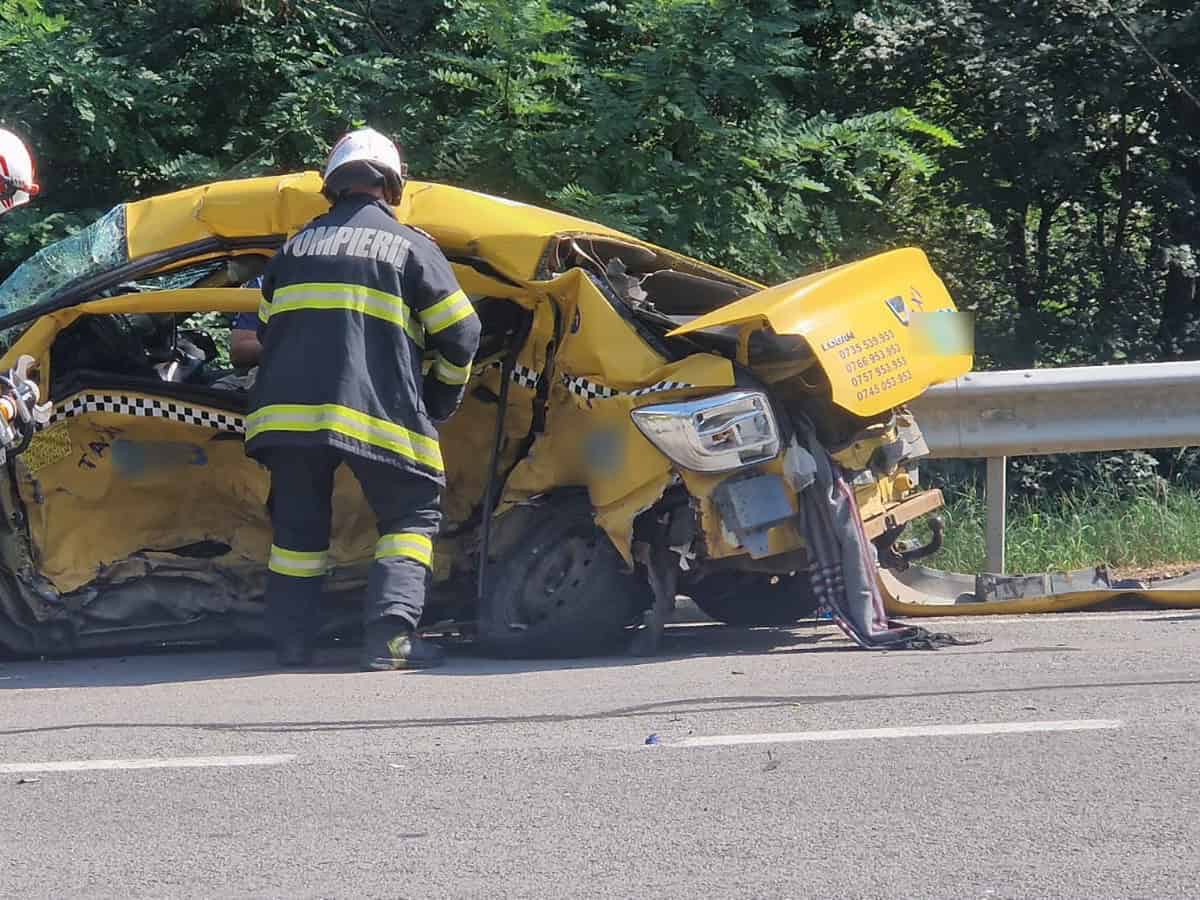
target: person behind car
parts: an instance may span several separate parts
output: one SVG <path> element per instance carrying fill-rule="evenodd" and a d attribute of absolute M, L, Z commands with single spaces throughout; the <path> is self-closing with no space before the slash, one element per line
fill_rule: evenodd
<path fill-rule="evenodd" d="M 261 349 L 257 333 L 258 317 L 256 312 L 243 312 L 235 315 L 230 329 L 229 346 L 229 358 L 233 369 L 222 373 L 209 385 L 213 388 L 241 393 L 246 393 L 252 388 L 256 378 Z M 241 287 L 260 291 L 263 284 L 261 275 L 243 283 Z"/>
<path fill-rule="evenodd" d="M 292 237 L 266 267 L 257 330 L 263 349 L 247 419 L 247 452 L 271 470 L 270 511 L 274 535 L 266 591 L 267 618 L 282 665 L 305 665 L 311 661 L 322 583 L 328 564 L 334 471 L 344 462 L 350 466 L 376 516 L 380 534 L 369 573 L 365 611 L 364 668 L 378 670 L 435 666 L 445 660 L 442 650 L 416 635 L 430 577 L 433 537 L 441 524 L 440 495 L 446 482 L 435 423 L 448 419 L 460 404 L 480 337 L 480 323 L 443 253 L 426 234 L 397 222 L 392 207 L 400 201 L 407 172 L 396 145 L 371 128 L 348 133 L 333 147 L 323 173 L 323 192 L 333 207 Z M 424 347 L 436 353 L 428 377 L 421 374 Z"/>
<path fill-rule="evenodd" d="M 257 334 L 258 317 L 255 312 L 242 312 L 235 317 L 230 333 L 230 361 L 236 369 L 249 369 L 258 365 L 262 349 Z M 264 277 L 260 275 L 242 285 L 245 288 L 261 290 Z"/>

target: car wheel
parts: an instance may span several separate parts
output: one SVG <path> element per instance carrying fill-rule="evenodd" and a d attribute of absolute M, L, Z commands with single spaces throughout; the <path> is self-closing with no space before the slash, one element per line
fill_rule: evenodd
<path fill-rule="evenodd" d="M 514 545 L 507 557 L 491 564 L 488 588 L 478 617 L 478 641 L 486 654 L 507 658 L 570 658 L 611 652 L 619 647 L 634 616 L 651 602 L 652 592 L 646 580 L 635 572 L 625 572 L 622 558 L 605 533 L 593 522 L 591 505 L 585 497 L 573 496 L 552 501 L 539 512 L 538 523 Z"/>
<path fill-rule="evenodd" d="M 685 591 L 695 604 L 709 617 L 724 623 L 737 626 L 785 626 L 811 616 L 819 605 L 811 589 L 807 573 L 801 572 L 791 575 L 774 575 L 750 572 L 719 572 L 710 575 Z"/>

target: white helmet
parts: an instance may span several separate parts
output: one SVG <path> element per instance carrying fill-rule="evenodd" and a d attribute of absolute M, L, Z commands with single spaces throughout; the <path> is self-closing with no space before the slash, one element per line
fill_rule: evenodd
<path fill-rule="evenodd" d="M 407 177 L 407 165 L 402 159 L 399 149 L 393 141 L 371 128 L 363 128 L 344 135 L 332 148 L 323 171 L 326 196 L 333 201 L 341 192 L 335 178 L 331 185 L 331 176 L 350 164 L 362 164 L 368 173 L 384 180 L 386 200 L 393 204 L 398 204 L 404 181 Z"/>
<path fill-rule="evenodd" d="M 16 135 L 0 128 L 0 215 L 27 203 L 40 191 L 35 179 L 33 159 L 27 147 Z"/>

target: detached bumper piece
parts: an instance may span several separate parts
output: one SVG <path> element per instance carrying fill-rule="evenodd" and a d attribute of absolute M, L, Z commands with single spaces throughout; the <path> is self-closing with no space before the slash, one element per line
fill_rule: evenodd
<path fill-rule="evenodd" d="M 1025 614 L 1077 611 L 1109 607 L 1152 606 L 1185 609 L 1200 609 L 1200 572 L 1154 582 L 1113 579 L 1104 566 L 1073 571 L 1014 576 L 987 574 L 974 575 L 946 572 L 915 565 L 902 572 L 879 571 L 880 586 L 889 614 L 912 617 Z"/>

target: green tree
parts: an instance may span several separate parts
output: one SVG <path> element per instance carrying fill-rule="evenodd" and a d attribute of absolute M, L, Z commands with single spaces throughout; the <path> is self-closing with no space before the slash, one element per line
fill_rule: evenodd
<path fill-rule="evenodd" d="M 979 210 L 988 226 L 978 232 L 987 266 L 968 286 L 970 302 L 980 307 L 986 332 L 1007 344 L 997 358 L 1027 366 L 1040 361 L 1098 361 L 1157 356 L 1179 329 L 1159 327 L 1169 317 L 1184 318 L 1195 288 L 1188 281 L 1196 186 L 1188 166 L 1195 153 L 1194 112 L 1188 113 L 1172 79 L 1195 76 L 1196 37 L 1200 22 L 1194 4 L 1129 0 L 1114 4 L 1060 0 L 998 4 L 977 0 L 934 0 L 920 3 L 884 4 L 876 16 L 859 16 L 855 24 L 863 38 L 856 75 L 880 97 L 910 96 L 921 112 L 947 124 L 963 141 L 963 150 L 948 155 L 935 206 L 960 219 L 966 209 Z M 1003 271 L 1006 290 L 998 295 L 986 276 Z M 1143 41 L 1161 54 L 1161 66 L 1137 44 Z M 1164 293 L 1164 273 L 1175 282 L 1171 293 Z"/>
<path fill-rule="evenodd" d="M 816 18 L 784 0 L 631 0 L 625 3 L 477 0 L 457 4 L 428 51 L 435 61 L 425 87 L 417 79 L 404 119 L 419 124 L 422 146 L 437 147 L 430 161 L 435 172 L 538 202 L 550 201 L 663 243 L 772 280 L 836 259 L 846 239 L 841 223 L 857 205 L 879 206 L 878 188 L 890 179 L 928 177 L 937 167 L 930 150 L 952 143 L 950 135 L 900 106 L 837 116 L 828 113 L 832 80 L 814 64 L 816 49 L 808 38 Z"/>
<path fill-rule="evenodd" d="M 198 182 L 319 164 L 331 139 L 348 126 L 368 120 L 405 137 L 420 173 L 589 215 L 666 244 L 772 280 L 833 261 L 855 240 L 860 206 L 881 207 L 880 189 L 899 178 L 926 178 L 936 170 L 935 151 L 951 137 L 902 107 L 831 113 L 833 79 L 817 64 L 820 28 L 836 22 L 828 13 L 798 12 L 786 0 L 632 0 L 620 4 L 582 0 L 459 0 L 455 2 L 135 2 L 60 0 L 53 8 L 73 23 L 9 55 L 0 119 L 21 123 L 36 138 L 47 187 L 36 212 L 25 213 L 5 231 L 7 266 L 35 245 L 122 199 Z"/>
<path fill-rule="evenodd" d="M 0 119 L 32 137 L 44 191 L 38 203 L 7 218 L 0 268 L 9 267 L 40 243 L 62 234 L 117 202 L 184 185 L 312 163 L 319 159 L 331 134 L 372 112 L 373 83 L 390 84 L 376 33 L 367 19 L 334 3 L 196 2 L 126 2 L 107 0 L 65 0 L 47 5 L 57 16 L 52 27 L 25 29 L 26 41 L 6 51 Z"/>

